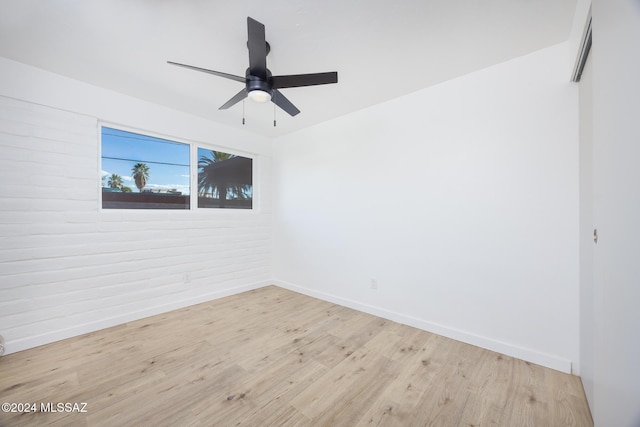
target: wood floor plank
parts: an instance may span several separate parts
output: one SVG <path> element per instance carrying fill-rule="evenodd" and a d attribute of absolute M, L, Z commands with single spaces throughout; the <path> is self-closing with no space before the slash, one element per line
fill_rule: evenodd
<path fill-rule="evenodd" d="M 0 426 L 175 426 L 441 426 L 562 426 L 593 427 L 580 379 L 519 360 L 274 286 L 270 286 L 99 331 L 0 358 L 0 401 L 5 402 L 87 402 L 87 413 L 0 413 Z"/>
<path fill-rule="evenodd" d="M 368 361 L 366 369 L 361 366 L 351 372 L 355 375 L 347 387 L 342 388 L 338 387 L 334 389 L 332 394 L 337 395 L 337 399 L 333 399 L 330 406 L 324 406 L 321 412 L 312 417 L 313 426 L 355 426 L 372 403 L 385 387 L 387 382 L 392 378 L 394 370 L 397 369 L 397 363 L 390 360 L 385 357 L 374 356 L 374 361 Z M 375 373 L 374 375 L 368 374 L 368 370 Z M 307 413 L 306 408 L 300 412 Z"/>
<path fill-rule="evenodd" d="M 501 384 L 500 370 L 503 364 L 503 358 L 497 353 L 483 351 L 479 362 L 471 374 L 470 381 L 467 386 L 467 392 L 471 393 L 470 402 L 472 403 L 465 407 L 461 416 L 461 424 L 469 426 L 499 426 L 501 415 L 504 409 L 502 403 L 507 397 L 503 394 L 495 392 L 502 389 Z"/>
<path fill-rule="evenodd" d="M 404 356 L 398 360 L 404 368 L 397 373 L 393 381 L 386 387 L 383 399 L 397 402 L 394 406 L 395 414 L 407 412 L 415 413 L 425 393 L 442 370 L 445 360 L 439 360 L 439 357 L 447 358 L 447 350 L 441 346 L 429 345 L 430 340 L 437 340 L 437 337 L 420 331 L 417 335 L 427 340 L 420 344 L 416 343 L 415 338 L 411 337 L 409 341 L 415 344 L 408 344 L 406 340 L 400 347 L 399 355 Z"/>
<path fill-rule="evenodd" d="M 375 401 L 359 420 L 355 427 L 368 427 L 372 426 L 389 427 L 404 427 L 408 426 L 413 416 L 413 409 L 405 405 L 399 404 L 395 401 L 387 398 L 388 394 L 385 393 L 383 396 Z"/>

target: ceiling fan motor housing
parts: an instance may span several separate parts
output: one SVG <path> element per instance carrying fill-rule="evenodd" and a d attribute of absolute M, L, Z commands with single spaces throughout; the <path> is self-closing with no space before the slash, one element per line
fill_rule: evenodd
<path fill-rule="evenodd" d="M 249 67 L 246 71 L 246 89 L 248 93 L 254 90 L 260 90 L 268 93 L 273 96 L 272 84 L 271 86 L 270 82 L 272 74 L 267 68 L 266 73 L 266 78 L 262 78 L 258 76 L 251 75 Z"/>

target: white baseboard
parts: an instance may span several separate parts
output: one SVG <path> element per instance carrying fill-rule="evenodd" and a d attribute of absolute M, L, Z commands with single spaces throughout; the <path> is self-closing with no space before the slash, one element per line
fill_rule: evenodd
<path fill-rule="evenodd" d="M 534 350 L 521 347 L 486 337 L 449 327 L 426 320 L 362 303 L 289 283 L 275 279 L 272 283 L 280 287 L 367 313 L 443 336 L 513 357 L 566 373 L 572 373 L 572 362 L 566 359 Z"/>
<path fill-rule="evenodd" d="M 220 290 L 190 298 L 175 301 L 167 304 L 163 304 L 145 308 L 134 312 L 124 314 L 79 325 L 69 328 L 53 331 L 43 334 L 5 342 L 5 355 L 47 344 L 129 322 L 183 308 L 205 302 L 248 291 L 273 284 L 273 281 L 264 281 L 251 284 Z"/>
<path fill-rule="evenodd" d="M 130 313 L 125 314 L 43 334 L 5 342 L 5 354 L 13 353 L 118 325 L 197 304 L 217 299 L 270 285 L 274 285 L 310 296 L 374 315 L 473 345 L 553 369 L 567 373 L 572 373 L 572 362 L 566 359 L 481 336 L 426 320 L 322 292 L 278 280 L 270 280 L 221 290 L 166 304 L 150 307 Z"/>

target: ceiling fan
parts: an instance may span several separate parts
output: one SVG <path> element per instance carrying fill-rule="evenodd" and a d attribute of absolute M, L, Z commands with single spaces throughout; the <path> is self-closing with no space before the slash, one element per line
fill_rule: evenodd
<path fill-rule="evenodd" d="M 257 102 L 266 102 L 270 100 L 279 107 L 292 116 L 301 113 L 299 109 L 281 93 L 278 89 L 337 83 L 338 79 L 337 72 L 330 72 L 306 74 L 273 76 L 266 64 L 266 58 L 271 49 L 265 38 L 265 25 L 249 17 L 247 18 L 248 32 L 249 67 L 243 77 L 175 62 L 167 61 L 169 64 L 207 73 L 244 83 L 245 87 L 219 108 L 227 109 L 244 99 L 248 97 Z"/>

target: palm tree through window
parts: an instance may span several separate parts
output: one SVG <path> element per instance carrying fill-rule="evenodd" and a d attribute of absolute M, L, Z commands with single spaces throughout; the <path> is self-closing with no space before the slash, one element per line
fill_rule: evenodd
<path fill-rule="evenodd" d="M 190 145 L 174 141 L 102 126 L 101 139 L 101 176 L 109 178 L 101 180 L 103 209 L 190 209 Z M 137 192 L 131 189 L 137 187 Z"/>
<path fill-rule="evenodd" d="M 252 173 L 253 169 L 252 159 L 223 152 L 198 148 L 198 208 L 229 208 L 252 209 L 253 187 Z"/>

